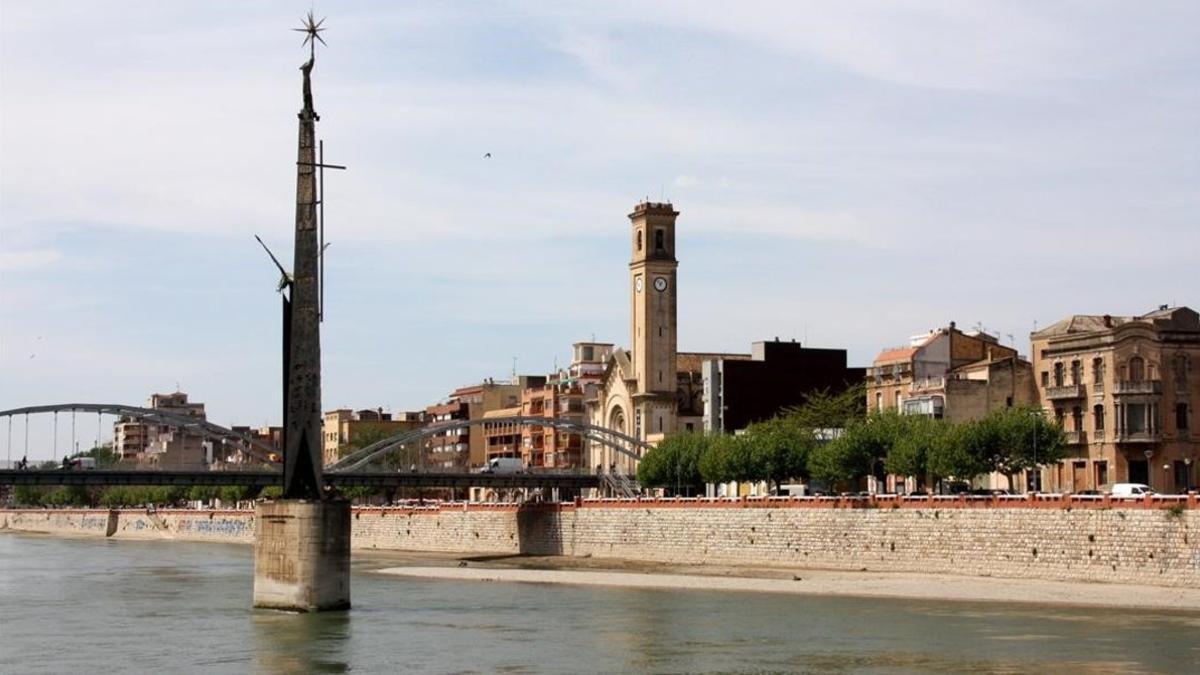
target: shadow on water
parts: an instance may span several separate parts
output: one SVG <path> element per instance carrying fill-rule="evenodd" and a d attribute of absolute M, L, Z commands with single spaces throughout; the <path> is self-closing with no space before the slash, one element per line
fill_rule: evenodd
<path fill-rule="evenodd" d="M 352 622 L 351 613 L 346 611 L 301 614 L 266 610 L 254 610 L 252 617 L 257 671 L 267 673 L 341 673 L 350 671 L 349 642 Z"/>

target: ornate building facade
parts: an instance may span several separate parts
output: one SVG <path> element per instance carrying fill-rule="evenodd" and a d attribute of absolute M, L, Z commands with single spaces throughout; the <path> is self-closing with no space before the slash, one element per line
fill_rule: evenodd
<path fill-rule="evenodd" d="M 1161 307 L 1155 311 L 1135 317 L 1075 315 L 1032 334 L 1031 338 L 1038 393 L 1043 406 L 1064 428 L 1074 456 L 1046 469 L 1045 489 L 1070 492 L 1104 488 L 1118 482 L 1144 483 L 1161 492 L 1179 492 L 1197 486 L 1197 462 L 1200 458 L 1200 430 L 1193 415 L 1200 398 L 1200 316 L 1188 307 Z"/>

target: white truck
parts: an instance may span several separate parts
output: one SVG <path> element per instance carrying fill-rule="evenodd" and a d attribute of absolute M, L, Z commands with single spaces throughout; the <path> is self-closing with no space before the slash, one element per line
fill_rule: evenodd
<path fill-rule="evenodd" d="M 498 474 L 508 474 L 523 473 L 525 469 L 521 458 L 507 458 L 497 457 L 489 460 L 480 471 L 481 473 Z"/>
<path fill-rule="evenodd" d="M 1147 484 L 1131 483 L 1117 483 L 1112 485 L 1112 497 L 1138 497 L 1155 493 Z"/>

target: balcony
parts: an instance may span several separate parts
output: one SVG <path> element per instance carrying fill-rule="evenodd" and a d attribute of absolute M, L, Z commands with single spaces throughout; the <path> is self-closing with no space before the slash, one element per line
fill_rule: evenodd
<path fill-rule="evenodd" d="M 911 393 L 938 391 L 944 390 L 945 386 L 945 378 L 941 377 L 929 377 L 916 380 L 910 385 L 909 389 Z"/>
<path fill-rule="evenodd" d="M 1162 392 L 1162 384 L 1161 380 L 1141 380 L 1137 381 L 1118 381 L 1113 392 L 1117 395 L 1160 395 Z"/>
<path fill-rule="evenodd" d="M 1131 431 L 1121 430 L 1116 433 L 1115 440 L 1120 443 L 1132 443 L 1136 444 L 1143 443 L 1159 443 L 1161 440 L 1161 434 L 1158 430 L 1150 431 Z"/>
<path fill-rule="evenodd" d="M 1065 442 L 1069 445 L 1078 445 L 1087 443 L 1087 439 L 1086 432 L 1082 431 L 1064 431 Z"/>
<path fill-rule="evenodd" d="M 1046 387 L 1045 394 L 1046 399 L 1051 400 L 1066 400 L 1083 398 L 1086 394 L 1084 385 L 1080 384 L 1072 384 L 1074 385 L 1052 386 Z"/>

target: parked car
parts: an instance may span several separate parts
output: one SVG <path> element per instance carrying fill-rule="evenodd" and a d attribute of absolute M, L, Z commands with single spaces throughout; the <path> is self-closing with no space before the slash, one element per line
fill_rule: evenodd
<path fill-rule="evenodd" d="M 1112 486 L 1112 496 L 1117 497 L 1134 497 L 1154 494 L 1154 490 L 1145 484 L 1135 483 L 1117 483 Z"/>

